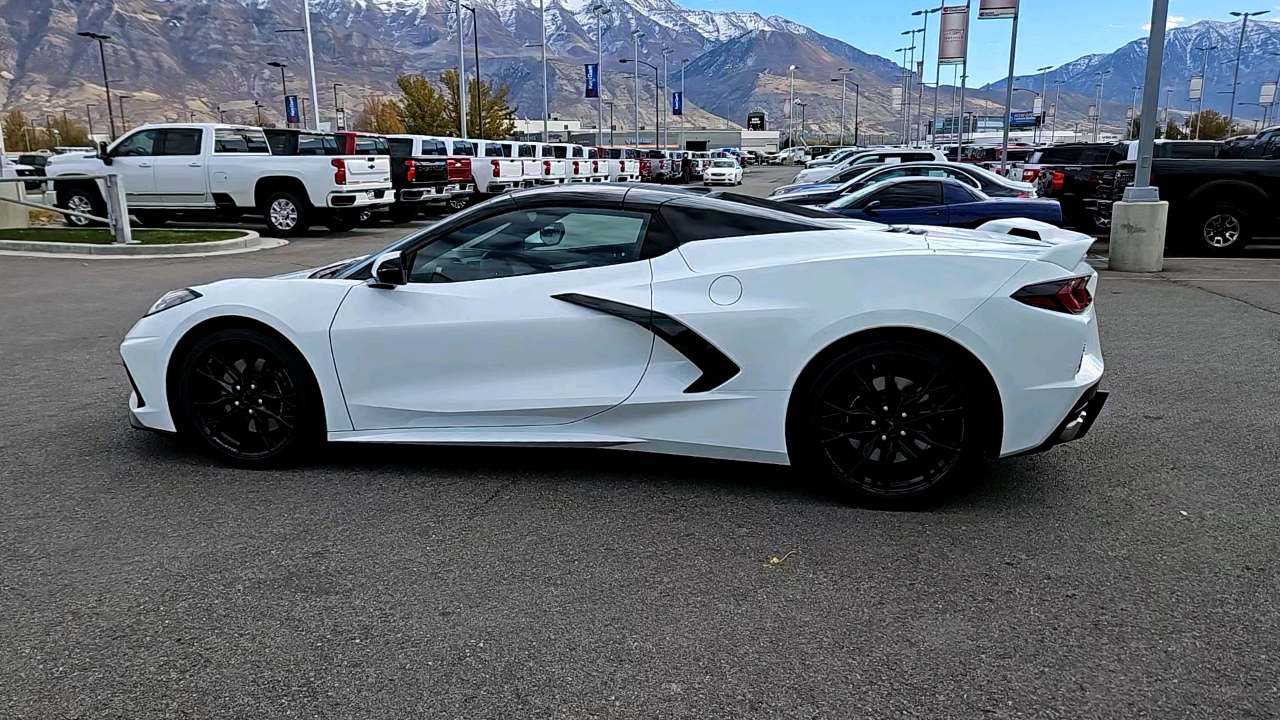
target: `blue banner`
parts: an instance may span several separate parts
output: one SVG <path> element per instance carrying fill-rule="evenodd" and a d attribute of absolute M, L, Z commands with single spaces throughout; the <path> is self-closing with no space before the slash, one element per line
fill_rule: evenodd
<path fill-rule="evenodd" d="M 584 64 L 585 82 L 585 98 L 595 98 L 599 97 L 599 87 L 598 64 Z"/>
<path fill-rule="evenodd" d="M 300 123 L 300 114 L 298 96 L 294 95 L 287 95 L 285 98 L 285 109 L 286 121 L 289 123 Z"/>
<path fill-rule="evenodd" d="M 682 92 L 677 91 L 672 93 L 672 114 L 675 116 L 681 116 L 683 113 L 683 96 Z"/>
<path fill-rule="evenodd" d="M 1016 110 L 1011 112 L 1009 124 L 1010 128 L 1030 128 L 1036 126 L 1036 117 L 1032 110 Z"/>

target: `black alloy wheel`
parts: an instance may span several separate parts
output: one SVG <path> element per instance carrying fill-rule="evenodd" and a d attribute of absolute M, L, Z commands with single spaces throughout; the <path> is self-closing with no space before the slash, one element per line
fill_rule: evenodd
<path fill-rule="evenodd" d="M 314 393 L 296 354 L 269 336 L 249 330 L 232 329 L 215 332 L 197 343 L 186 357 L 179 379 L 178 396 L 182 419 L 189 433 L 199 438 L 217 455 L 236 464 L 251 466 L 272 464 L 294 456 L 314 439 L 311 415 Z"/>
<path fill-rule="evenodd" d="M 905 508 L 925 502 L 953 483 L 961 466 L 978 453 L 976 419 L 980 416 L 976 391 L 958 364 L 929 348 L 909 343 L 883 342 L 849 351 L 824 368 L 810 388 L 796 439 L 802 462 L 825 471 L 841 494 L 861 504 Z"/>
<path fill-rule="evenodd" d="M 1192 231 L 1196 241 L 1196 251 L 1201 252 L 1208 256 L 1227 256 L 1240 253 L 1252 239 L 1249 215 L 1242 209 L 1226 204 L 1212 204 L 1202 210 Z"/>

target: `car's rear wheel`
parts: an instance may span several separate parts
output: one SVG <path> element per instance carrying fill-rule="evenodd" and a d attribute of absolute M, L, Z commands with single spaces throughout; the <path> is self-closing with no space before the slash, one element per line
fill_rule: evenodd
<path fill-rule="evenodd" d="M 330 212 L 329 216 L 325 219 L 324 224 L 331 232 L 347 232 L 353 229 L 359 223 L 361 216 L 360 211 L 339 211 L 335 210 Z"/>
<path fill-rule="evenodd" d="M 858 504 L 903 509 L 925 504 L 948 492 L 962 477 L 969 462 L 981 455 L 981 399 L 979 389 L 960 364 L 932 347 L 908 342 L 875 342 L 845 352 L 829 361 L 808 384 L 803 400 L 789 421 L 788 448 L 797 464 L 824 477 L 840 496 Z"/>
<path fill-rule="evenodd" d="M 280 464 L 295 459 L 319 438 L 317 419 L 320 400 L 300 355 L 268 334 L 246 329 L 227 329 L 214 332 L 195 343 L 184 359 L 177 382 L 177 406 L 175 414 L 180 421 L 180 428 L 220 459 L 243 466 L 264 466 Z"/>
<path fill-rule="evenodd" d="M 1243 209 L 1229 204 L 1219 203 L 1210 205 L 1200 212 L 1191 230 L 1191 251 L 1209 256 L 1227 256 L 1237 254 L 1252 240 L 1250 215 Z"/>

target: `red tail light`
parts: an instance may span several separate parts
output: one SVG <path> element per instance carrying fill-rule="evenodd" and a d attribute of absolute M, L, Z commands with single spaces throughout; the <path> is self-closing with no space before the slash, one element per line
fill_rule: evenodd
<path fill-rule="evenodd" d="M 490 161 L 492 166 L 492 176 L 496 178 L 500 177 L 500 163 L 498 159 L 494 159 Z"/>
<path fill-rule="evenodd" d="M 578 175 L 579 173 L 579 161 L 574 159 L 573 164 L 573 171 L 574 175 Z"/>
<path fill-rule="evenodd" d="M 1024 287 L 1010 296 L 1015 300 L 1031 306 L 1065 313 L 1076 314 L 1082 313 L 1091 305 L 1092 297 L 1087 288 L 1089 276 L 1080 276 L 1062 280 L 1036 284 Z"/>
<path fill-rule="evenodd" d="M 346 175 L 345 161 L 341 159 L 333 159 L 331 162 L 331 166 L 335 168 L 334 177 L 334 183 L 340 185 L 345 185 L 347 180 Z"/>
<path fill-rule="evenodd" d="M 592 173 L 599 173 L 599 160 L 592 160 Z"/>
<path fill-rule="evenodd" d="M 1096 172 L 1091 172 L 1089 176 L 1088 183 L 1091 184 L 1098 182 L 1098 176 Z"/>
<path fill-rule="evenodd" d="M 411 159 L 406 159 L 404 163 L 406 167 L 406 178 L 408 182 L 414 182 L 416 175 L 416 163 Z"/>
<path fill-rule="evenodd" d="M 625 172 L 626 170 L 625 160 L 621 160 L 619 166 L 619 171 L 621 172 Z"/>
<path fill-rule="evenodd" d="M 1060 190 L 1063 188 L 1065 177 L 1064 173 L 1060 172 L 1054 172 L 1051 177 L 1051 189 L 1056 190 Z"/>
<path fill-rule="evenodd" d="M 551 162 L 548 160 L 543 160 L 543 169 L 544 175 L 550 175 L 551 169 Z"/>
<path fill-rule="evenodd" d="M 650 171 L 651 165 L 650 161 L 647 159 L 641 159 L 639 162 L 639 169 L 641 173 L 645 173 Z"/>
<path fill-rule="evenodd" d="M 1017 198 L 1028 198 L 1030 197 L 1029 193 L 1021 192 L 1016 195 Z"/>
<path fill-rule="evenodd" d="M 1035 180 L 1039 173 L 1039 169 L 1024 169 L 1022 173 L 1022 182 L 1031 182 Z"/>

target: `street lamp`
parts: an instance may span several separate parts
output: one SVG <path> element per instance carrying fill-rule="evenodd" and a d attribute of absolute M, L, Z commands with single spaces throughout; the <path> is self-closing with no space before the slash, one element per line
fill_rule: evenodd
<path fill-rule="evenodd" d="M 904 60 L 904 84 L 903 88 L 904 98 L 903 128 L 907 146 L 911 144 L 911 114 L 912 110 L 911 87 L 915 73 L 915 61 L 914 52 L 916 48 L 915 35 L 923 30 L 918 28 L 902 31 L 900 34 L 905 36 L 909 34 L 911 43 L 908 49 L 910 53 L 910 60 Z"/>
<path fill-rule="evenodd" d="M 663 102 L 661 105 L 662 123 L 662 145 L 664 149 L 668 145 L 669 125 L 669 118 L 667 117 L 666 102 L 668 95 L 667 90 L 669 86 L 668 76 L 667 57 L 674 51 L 670 48 L 664 46 L 661 50 L 663 63 L 662 76 L 663 91 L 661 95 Z"/>
<path fill-rule="evenodd" d="M 262 120 L 261 109 L 263 106 L 259 101 L 255 99 L 253 105 L 255 109 L 257 118 L 257 123 L 260 128 L 264 122 Z"/>
<path fill-rule="evenodd" d="M 642 60 L 634 59 L 620 58 L 619 62 L 624 64 L 630 62 L 634 62 L 637 66 L 636 70 L 638 78 L 638 66 L 643 65 L 652 69 L 655 74 L 655 123 L 659 112 L 660 97 L 658 84 L 659 80 L 658 76 L 659 70 L 657 66 Z M 636 127 L 637 129 L 636 136 L 637 148 L 639 144 L 638 98 L 637 94 L 636 111 L 637 123 Z M 655 125 L 655 134 L 654 143 L 656 148 L 658 140 L 657 130 Z"/>
<path fill-rule="evenodd" d="M 909 49 L 914 54 L 914 44 L 896 49 L 893 51 L 902 53 L 902 64 L 904 69 L 901 78 L 901 84 L 903 99 L 905 101 L 907 78 L 907 53 Z M 909 145 L 909 140 L 905 139 L 904 131 L 906 127 L 905 114 L 900 120 L 899 136 L 900 144 Z M 897 108 L 899 113 L 905 113 L 905 102 L 899 102 L 901 107 Z"/>
<path fill-rule="evenodd" d="M 798 137 L 802 145 L 806 143 L 803 137 L 805 121 L 805 113 L 808 103 L 800 101 L 795 101 L 795 105 L 800 106 L 802 114 Z"/>
<path fill-rule="evenodd" d="M 637 151 L 640 145 L 639 134 L 639 82 L 638 77 L 639 67 L 638 48 L 640 39 L 647 37 L 644 32 L 637 30 L 632 30 L 634 61 L 636 64 L 634 75 L 634 125 L 636 136 L 636 143 Z M 627 61 L 620 58 L 620 62 L 624 63 Z"/>
<path fill-rule="evenodd" d="M 1042 99 L 1041 116 L 1045 112 L 1044 102 L 1047 102 L 1047 71 L 1053 69 L 1053 66 L 1044 66 L 1036 69 L 1036 72 L 1042 74 L 1042 86 L 1040 95 Z M 1041 134 L 1039 130 L 1043 125 L 1043 118 L 1041 117 L 1038 120 L 1036 136 L 1038 141 Z"/>
<path fill-rule="evenodd" d="M 1237 46 L 1232 85 L 1230 91 L 1231 98 L 1227 126 L 1230 130 L 1232 124 L 1236 102 L 1236 92 L 1239 82 L 1238 80 L 1243 42 L 1246 32 L 1248 17 L 1258 16 L 1269 13 L 1270 9 L 1253 12 L 1230 12 L 1229 15 L 1241 18 L 1242 24 Z"/>
<path fill-rule="evenodd" d="M 134 96 L 119 94 L 116 96 L 119 107 L 119 112 L 121 120 L 121 134 L 127 132 L 128 128 L 125 114 L 123 101 L 126 99 L 130 99 Z"/>
<path fill-rule="evenodd" d="M 793 105 L 795 101 L 795 71 L 799 66 L 793 64 L 789 66 L 788 70 L 790 78 L 790 94 L 789 101 L 791 104 L 788 113 L 788 148 L 794 144 L 794 112 Z"/>
<path fill-rule="evenodd" d="M 922 70 L 927 51 L 927 30 L 929 14 L 941 11 L 941 6 L 913 11 L 912 16 L 923 16 L 922 39 Z M 936 124 L 936 115 L 938 92 L 938 85 L 940 81 L 940 67 L 935 60 L 934 107 L 934 120 Z M 919 114 L 923 115 L 923 93 L 924 85 L 922 73 L 919 95 L 917 105 Z M 933 125 L 930 125 L 930 136 L 933 132 Z"/>
<path fill-rule="evenodd" d="M 284 29 L 276 30 L 277 33 L 302 32 L 306 47 L 311 104 L 317 113 L 311 128 L 318 131 L 318 110 L 319 106 L 318 87 L 316 80 L 314 57 L 312 43 L 310 19 L 309 0 L 302 0 L 302 11 L 303 27 L 296 29 Z"/>
<path fill-rule="evenodd" d="M 215 105 L 215 110 L 218 114 L 220 123 L 225 123 L 225 113 L 226 111 L 221 108 L 220 105 Z"/>
<path fill-rule="evenodd" d="M 681 114 L 680 147 L 682 150 L 686 149 L 685 142 L 685 117 L 683 108 L 685 96 L 685 72 L 686 66 L 690 61 L 687 59 L 681 59 L 681 69 L 680 67 L 681 77 Z"/>
<path fill-rule="evenodd" d="M 116 136 L 115 122 L 111 104 L 111 94 L 105 57 L 104 41 L 111 39 L 111 36 L 87 31 L 82 32 L 78 32 L 77 35 L 98 41 L 100 52 L 100 57 L 103 75 L 104 87 L 106 95 L 110 126 L 111 139 L 114 140 Z"/>
<path fill-rule="evenodd" d="M 600 72 L 602 68 L 602 31 L 604 15 L 612 13 L 610 9 L 602 4 L 598 3 L 592 6 L 591 10 L 597 21 L 597 60 L 596 69 L 597 73 L 596 84 L 597 116 L 597 145 L 603 145 L 603 107 L 602 76 Z M 611 120 L 611 145 L 612 143 L 612 118 Z"/>
<path fill-rule="evenodd" d="M 86 114 L 88 125 L 88 132 L 90 143 L 94 143 L 93 136 L 94 135 L 92 121 L 92 109 L 98 105 L 90 103 L 91 104 L 86 104 Z"/>
<path fill-rule="evenodd" d="M 1202 46 L 1192 49 L 1202 51 L 1202 60 L 1200 76 L 1201 80 L 1200 98 L 1197 102 L 1197 112 L 1195 118 L 1195 127 L 1193 139 L 1198 139 L 1198 137 L 1203 109 L 1203 96 L 1205 88 L 1208 52 L 1219 49 L 1217 45 L 1210 46 Z"/>
<path fill-rule="evenodd" d="M 848 83 L 847 76 L 853 69 L 840 68 L 836 71 L 842 76 L 838 78 L 833 78 L 831 82 L 840 82 L 842 86 L 841 99 L 840 143 L 842 147 L 845 143 L 846 92 Z M 855 88 L 854 133 L 853 145 L 857 147 L 859 138 L 858 125 L 860 87 L 858 83 L 852 83 Z"/>
<path fill-rule="evenodd" d="M 288 119 L 287 104 L 288 91 L 287 91 L 286 68 L 288 67 L 287 63 L 273 61 L 266 64 L 280 70 L 283 97 L 285 98 L 285 113 L 286 127 L 289 127 L 291 124 Z"/>
<path fill-rule="evenodd" d="M 1100 118 L 1102 107 L 1103 88 L 1106 80 L 1110 75 L 1112 71 L 1107 71 L 1095 72 L 1095 76 L 1098 80 L 1095 86 L 1096 93 L 1093 134 L 1095 143 L 1099 140 L 1100 128 Z"/>
<path fill-rule="evenodd" d="M 342 105 L 339 88 L 344 84 L 335 82 L 333 85 L 334 107 L 334 130 L 345 129 L 345 116 L 342 128 L 338 127 L 339 112 L 345 114 Z M 256 99 L 254 104 L 257 105 Z M 261 122 L 259 117 L 259 124 Z"/>
<path fill-rule="evenodd" d="M 1143 90 L 1142 86 L 1132 86 L 1134 94 L 1129 113 L 1129 126 L 1127 134 L 1129 139 L 1134 139 L 1136 125 L 1135 121 L 1137 116 L 1137 104 L 1138 94 Z"/>

